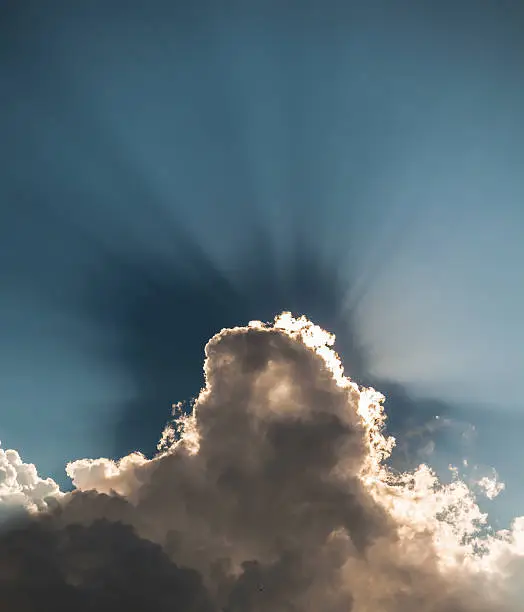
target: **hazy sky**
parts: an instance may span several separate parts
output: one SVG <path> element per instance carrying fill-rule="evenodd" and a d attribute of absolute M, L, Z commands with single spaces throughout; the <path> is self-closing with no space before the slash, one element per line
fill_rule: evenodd
<path fill-rule="evenodd" d="M 0 440 L 60 480 L 65 460 L 86 456 L 116 456 L 137 447 L 149 453 L 173 403 L 194 396 L 200 388 L 203 344 L 222 327 L 271 317 L 283 308 L 302 310 L 339 333 L 350 372 L 398 385 L 391 417 L 402 426 L 404 410 L 417 410 L 417 397 L 429 416 L 442 409 L 454 423 L 474 424 L 484 436 L 477 460 L 496 466 L 503 478 L 518 483 L 520 441 L 524 404 L 518 388 L 522 380 L 524 347 L 522 263 L 524 259 L 524 15 L 519 2 L 456 2 L 125 2 L 1 2 L 0 7 L 0 151 Z M 470 425 L 457 425 L 463 439 Z"/>

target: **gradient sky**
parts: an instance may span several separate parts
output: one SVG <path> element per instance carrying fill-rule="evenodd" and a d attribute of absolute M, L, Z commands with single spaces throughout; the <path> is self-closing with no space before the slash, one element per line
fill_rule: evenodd
<path fill-rule="evenodd" d="M 159 2 L 42 2 L 25 0 L 0 2 L 0 331 L 0 439 L 63 483 L 63 463 L 81 456 L 117 456 L 135 448 L 150 452 L 172 404 L 199 392 L 204 342 L 223 326 L 246 323 L 249 318 L 269 319 L 281 309 L 302 311 L 338 332 L 347 367 L 360 380 L 381 381 L 394 394 L 389 412 L 398 433 L 419 409 L 426 420 L 442 410 L 454 425 L 453 458 L 471 453 L 479 463 L 495 466 L 512 491 L 503 494 L 501 516 L 524 511 L 524 493 L 519 491 L 521 432 L 524 426 L 524 401 L 521 394 L 524 348 L 524 11 L 520 2 Z M 472 424 L 481 438 L 468 447 Z"/>

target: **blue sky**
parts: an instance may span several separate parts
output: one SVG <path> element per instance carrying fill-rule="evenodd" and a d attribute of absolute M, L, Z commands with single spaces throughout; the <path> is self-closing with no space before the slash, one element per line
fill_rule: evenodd
<path fill-rule="evenodd" d="M 389 409 L 396 433 L 408 430 L 414 413 L 422 423 L 441 410 L 456 423 L 474 424 L 480 438 L 471 444 L 444 434 L 439 464 L 466 454 L 497 469 L 513 490 L 501 498 L 501 516 L 522 511 L 524 500 L 518 491 L 520 439 L 524 407 L 519 391 L 523 373 L 524 149 L 523 13 L 517 3 L 475 2 L 429 3 L 277 2 L 181 3 L 120 3 L 3 2 L 0 41 L 2 163 L 0 169 L 0 437 L 4 446 L 17 448 L 45 473 L 61 478 L 64 462 L 80 456 L 117 455 L 137 447 L 149 453 L 172 403 L 199 392 L 203 344 L 220 327 L 270 317 L 283 307 L 303 311 L 338 332 L 351 373 L 396 394 Z"/>

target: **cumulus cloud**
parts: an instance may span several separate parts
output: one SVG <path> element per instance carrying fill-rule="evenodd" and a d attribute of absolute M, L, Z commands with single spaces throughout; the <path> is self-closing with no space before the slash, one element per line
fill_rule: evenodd
<path fill-rule="evenodd" d="M 110 608 L 244 612 L 481 612 L 516 609 L 517 595 L 512 590 L 524 551 L 524 531 L 518 521 L 510 532 L 491 533 L 471 491 L 458 477 L 444 486 L 426 465 L 406 474 L 392 471 L 386 463 L 395 441 L 383 435 L 383 397 L 373 389 L 360 389 L 344 374 L 341 362 L 331 348 L 335 338 L 303 318 L 295 319 L 285 312 L 271 326 L 253 321 L 249 326 L 223 330 L 206 344 L 205 385 L 193 405 L 191 414 L 174 419 L 163 434 L 158 455 L 150 461 L 136 453 L 115 462 L 107 459 L 74 461 L 66 467 L 77 489 L 44 506 L 33 505 L 30 522 L 4 534 L 0 547 L 0 596 L 3 610 L 37 610 L 39 590 L 50 584 L 55 609 L 68 606 L 76 609 Z"/>
<path fill-rule="evenodd" d="M 37 511 L 46 509 L 50 498 L 55 498 L 60 496 L 59 486 L 50 478 L 42 479 L 38 474 L 35 465 L 30 463 L 24 463 L 16 450 L 0 448 L 0 520 L 10 517 L 12 513 L 20 510 Z"/>

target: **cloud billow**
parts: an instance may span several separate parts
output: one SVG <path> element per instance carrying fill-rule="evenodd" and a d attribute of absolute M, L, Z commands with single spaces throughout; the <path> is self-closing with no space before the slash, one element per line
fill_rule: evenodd
<path fill-rule="evenodd" d="M 486 522 L 467 487 L 459 481 L 441 486 L 427 466 L 405 474 L 394 472 L 385 463 L 394 442 L 383 434 L 382 396 L 371 389 L 361 389 L 343 374 L 341 362 L 330 347 L 334 338 L 306 320 L 282 314 L 272 326 L 259 323 L 222 330 L 206 344 L 205 383 L 189 414 L 182 413 L 177 423 L 166 426 L 163 448 L 151 461 L 136 452 L 117 462 L 105 459 L 75 461 L 66 468 L 76 488 L 72 493 L 50 496 L 45 509 L 32 508 L 29 521 L 5 532 L 0 543 L 0 600 L 4 610 L 36 610 L 47 596 L 49 609 L 132 609 L 228 612 L 369 612 L 487 612 L 496 609 L 513 611 L 510 589 L 523 552 L 518 544 L 520 524 L 511 532 L 479 538 L 479 528 Z"/>

